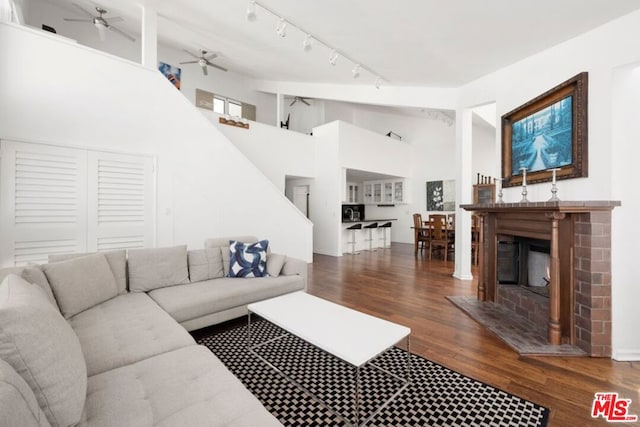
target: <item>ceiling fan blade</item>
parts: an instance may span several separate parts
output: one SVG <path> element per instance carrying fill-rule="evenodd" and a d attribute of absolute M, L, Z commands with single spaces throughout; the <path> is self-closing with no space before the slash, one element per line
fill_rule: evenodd
<path fill-rule="evenodd" d="M 212 63 L 207 60 L 207 62 L 206 60 L 207 65 L 211 66 L 225 72 L 229 71 L 227 69 L 218 65 Z"/>
<path fill-rule="evenodd" d="M 136 40 L 134 37 L 116 27 L 109 25 L 107 28 L 117 33 L 126 38 L 132 42 L 135 42 Z"/>
<path fill-rule="evenodd" d="M 197 59 L 200 59 L 200 57 L 193 53 L 185 49 L 183 49 L 184 51 L 193 57 Z"/>
<path fill-rule="evenodd" d="M 100 41 L 105 41 L 106 39 L 106 33 L 107 27 L 106 27 L 102 25 L 95 25 L 98 31 Z"/>
<path fill-rule="evenodd" d="M 74 2 L 72 2 L 72 5 L 81 11 L 86 15 L 92 18 L 94 17 L 94 15 L 93 13 L 88 11 L 78 4 Z"/>
<path fill-rule="evenodd" d="M 207 66 L 205 65 L 204 65 L 200 68 L 202 68 L 202 71 L 205 76 L 209 75 L 208 74 Z"/>
<path fill-rule="evenodd" d="M 119 16 L 114 16 L 116 17 L 109 17 L 107 18 L 110 24 L 111 23 L 116 22 L 121 22 L 125 20 L 123 18 Z"/>
<path fill-rule="evenodd" d="M 216 53 L 213 53 L 211 54 L 203 57 L 208 61 L 211 60 L 217 57 L 219 55 Z"/>
<path fill-rule="evenodd" d="M 197 63 L 200 61 L 194 60 L 193 61 L 189 61 L 179 62 L 179 64 L 188 64 Z"/>
<path fill-rule="evenodd" d="M 75 22 L 85 22 L 92 23 L 93 21 L 92 19 L 76 18 L 64 18 L 63 17 L 64 21 Z"/>

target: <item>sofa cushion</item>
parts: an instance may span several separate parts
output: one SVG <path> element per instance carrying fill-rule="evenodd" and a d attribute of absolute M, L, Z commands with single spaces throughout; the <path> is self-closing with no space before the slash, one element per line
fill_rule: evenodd
<path fill-rule="evenodd" d="M 189 283 L 189 277 L 187 259 L 187 249 L 186 245 L 172 247 L 160 248 L 139 249 L 129 250 L 128 255 L 129 283 L 130 290 L 134 292 L 145 292 L 153 289 L 185 283 Z"/>
<path fill-rule="evenodd" d="M 118 289 L 118 294 L 123 294 L 127 292 L 126 256 L 126 250 L 116 250 L 114 251 L 102 252 L 105 256 L 114 275 Z M 88 255 L 95 254 L 95 253 L 75 253 L 71 254 L 56 254 L 47 256 L 50 263 L 55 262 L 63 261 Z"/>
<path fill-rule="evenodd" d="M 150 292 L 149 296 L 153 299 L 177 321 L 182 322 L 251 303 L 298 290 L 304 289 L 304 279 L 297 275 L 289 276 L 254 278 L 222 278 L 187 284 L 178 287 L 158 289 Z"/>
<path fill-rule="evenodd" d="M 86 362 L 88 374 L 92 375 L 129 364 L 168 351 L 194 344 L 193 338 L 145 293 L 129 293 L 117 297 L 91 308 L 71 318 L 69 322 L 79 338 Z"/>
<path fill-rule="evenodd" d="M 191 282 L 206 280 L 217 278 L 224 277 L 224 271 L 222 258 L 220 248 L 209 248 L 205 249 L 188 251 L 188 256 L 189 276 Z"/>
<path fill-rule="evenodd" d="M 230 258 L 229 277 L 264 277 L 266 273 L 266 267 L 268 240 L 263 240 L 253 243 L 246 243 L 235 241 L 230 241 L 229 249 L 230 253 Z"/>
<path fill-rule="evenodd" d="M 21 376 L 6 362 L 0 359 L 0 426 L 41 427 L 50 426 L 45 414 L 42 411 L 33 392 Z"/>
<path fill-rule="evenodd" d="M 32 284 L 39 286 L 44 292 L 48 299 L 56 309 L 60 310 L 59 309 L 51 288 L 49 283 L 40 265 L 30 265 L 25 267 L 21 275 L 26 281 Z"/>
<path fill-rule="evenodd" d="M 119 427 L 123 426 L 152 427 L 194 426 L 199 427 L 264 427 L 281 425 L 223 364 L 206 348 L 196 344 L 97 375 L 89 378 L 86 406 L 79 427 Z"/>
<path fill-rule="evenodd" d="M 43 265 L 43 270 L 51 286 L 57 302 L 63 315 L 68 318 L 87 309 L 118 295 L 118 290 L 114 275 L 104 254 L 98 253 Z"/>
<path fill-rule="evenodd" d="M 35 395 L 39 404 L 52 426 L 67 426 L 77 423 L 80 419 L 85 401 L 87 385 L 87 371 L 79 341 L 71 328 L 61 315 L 50 303 L 41 289 L 30 284 L 17 275 L 9 275 L 0 285 L 0 359 L 7 361 L 27 383 Z"/>
<path fill-rule="evenodd" d="M 266 266 L 266 270 L 269 276 L 274 277 L 278 277 L 281 272 L 286 260 L 286 255 L 272 253 L 267 256 Z"/>
<path fill-rule="evenodd" d="M 8 267 L 0 269 L 0 283 L 7 276 L 10 274 L 15 274 L 21 276 L 28 282 L 41 287 L 50 301 L 57 310 L 60 310 L 54 297 L 49 283 L 39 265 L 28 265 L 30 266 Z"/>

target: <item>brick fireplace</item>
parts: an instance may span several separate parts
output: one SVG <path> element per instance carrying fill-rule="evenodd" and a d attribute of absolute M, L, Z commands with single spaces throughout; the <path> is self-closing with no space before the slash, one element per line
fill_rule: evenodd
<path fill-rule="evenodd" d="M 462 205 L 464 209 L 472 211 L 481 217 L 481 246 L 479 267 L 478 300 L 496 302 L 535 322 L 546 324 L 548 342 L 553 345 L 568 344 L 576 346 L 595 357 L 611 357 L 611 210 L 621 203 L 614 201 L 558 201 L 554 202 L 542 202 Z M 520 239 L 549 243 L 550 252 L 548 296 L 520 294 L 526 290 L 501 289 L 498 279 L 498 242 Z"/>

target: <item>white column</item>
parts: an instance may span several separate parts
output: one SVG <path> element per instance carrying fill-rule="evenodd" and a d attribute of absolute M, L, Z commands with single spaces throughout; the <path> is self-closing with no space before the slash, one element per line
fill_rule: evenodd
<path fill-rule="evenodd" d="M 276 122 L 275 126 L 279 128 L 280 124 L 283 119 L 284 107 L 284 96 L 280 93 L 276 93 Z"/>
<path fill-rule="evenodd" d="M 142 65 L 151 69 L 156 69 L 158 64 L 157 53 L 157 15 L 156 11 L 148 7 L 142 6 L 142 23 L 141 32 L 142 36 L 141 43 L 141 53 Z"/>
<path fill-rule="evenodd" d="M 455 260 L 454 277 L 464 280 L 469 280 L 473 278 L 471 274 L 471 214 L 458 206 L 462 204 L 468 204 L 472 202 L 472 111 L 468 109 L 457 109 L 456 114 L 456 191 Z"/>

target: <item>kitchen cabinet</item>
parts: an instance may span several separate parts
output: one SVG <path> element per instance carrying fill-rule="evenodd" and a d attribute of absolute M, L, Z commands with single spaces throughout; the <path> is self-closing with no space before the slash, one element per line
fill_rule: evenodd
<path fill-rule="evenodd" d="M 395 180 L 365 181 L 363 184 L 363 202 L 366 204 L 397 204 L 406 203 L 405 192 L 405 179 L 397 179 Z"/>
<path fill-rule="evenodd" d="M 356 183 L 347 183 L 347 194 L 346 201 L 349 203 L 359 203 L 361 199 L 360 196 L 360 185 Z"/>
<path fill-rule="evenodd" d="M 380 182 L 374 182 L 373 185 L 373 203 L 381 203 L 382 201 L 382 183 Z"/>
<path fill-rule="evenodd" d="M 393 198 L 396 203 L 404 203 L 404 181 L 395 181 L 393 184 Z"/>

